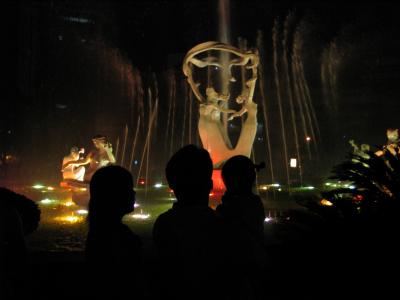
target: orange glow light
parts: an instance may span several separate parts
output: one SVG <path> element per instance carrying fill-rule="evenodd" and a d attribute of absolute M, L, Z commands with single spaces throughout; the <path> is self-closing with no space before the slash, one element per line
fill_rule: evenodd
<path fill-rule="evenodd" d="M 64 215 L 66 216 L 62 216 L 54 218 L 55 221 L 60 223 L 67 224 L 74 224 L 82 222 L 84 219 L 83 217 L 74 215 Z"/>

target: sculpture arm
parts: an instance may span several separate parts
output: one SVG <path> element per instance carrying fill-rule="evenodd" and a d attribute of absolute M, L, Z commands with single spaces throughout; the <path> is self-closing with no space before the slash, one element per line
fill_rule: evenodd
<path fill-rule="evenodd" d="M 62 171 L 67 167 L 71 165 L 78 166 L 85 165 L 89 163 L 91 159 L 90 155 L 88 155 L 84 160 L 80 160 L 70 161 L 64 164 L 63 163 L 62 170 Z"/>
<path fill-rule="evenodd" d="M 104 149 L 106 153 L 108 161 L 111 163 L 115 163 L 116 161 L 116 160 L 112 152 L 112 147 L 110 146 L 111 147 L 106 146 Z"/>
<path fill-rule="evenodd" d="M 256 119 L 257 111 L 257 104 L 253 102 L 246 104 L 247 112 L 247 118 L 243 123 L 242 128 L 237 145 L 234 150 L 236 155 L 244 155 L 250 157 L 251 151 L 256 134 L 257 128 L 257 117 Z"/>

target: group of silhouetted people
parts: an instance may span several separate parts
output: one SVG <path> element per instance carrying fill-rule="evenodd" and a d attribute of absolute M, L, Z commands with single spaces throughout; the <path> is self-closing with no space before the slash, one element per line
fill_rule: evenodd
<path fill-rule="evenodd" d="M 247 157 L 237 156 L 228 160 L 222 170 L 222 176 L 227 189 L 221 205 L 217 207 L 217 211 L 212 210 L 208 205 L 210 192 L 213 187 L 212 177 L 213 167 L 208 151 L 189 144 L 173 155 L 166 167 L 166 178 L 177 199 L 172 208 L 158 217 L 153 228 L 153 236 L 161 261 L 161 275 L 165 280 L 162 294 L 170 298 L 187 299 L 255 299 L 259 294 L 254 281 L 254 275 L 262 268 L 265 261 L 265 253 L 263 243 L 263 223 L 265 218 L 263 205 L 260 198 L 252 193 L 256 173 L 255 166 Z"/>
<path fill-rule="evenodd" d="M 252 192 L 256 174 L 256 167 L 248 157 L 236 156 L 228 160 L 221 171 L 227 190 L 215 212 L 209 205 L 209 194 L 213 187 L 212 177 L 213 167 L 209 153 L 205 150 L 189 144 L 176 152 L 169 161 L 166 167 L 166 178 L 176 197 L 176 201 L 171 208 L 158 217 L 153 228 L 153 237 L 158 253 L 157 265 L 153 273 L 144 278 L 141 239 L 122 222 L 123 217 L 134 210 L 135 196 L 132 174 L 121 166 L 109 166 L 101 168 L 94 174 L 90 183 L 90 195 L 88 219 L 89 229 L 86 242 L 85 255 L 88 269 L 87 298 L 100 298 L 117 299 L 130 297 L 141 299 L 264 299 L 258 280 L 266 262 L 266 257 L 263 239 L 264 208 L 260 198 Z M 155 282 L 156 286 L 152 287 L 149 281 Z"/>
<path fill-rule="evenodd" d="M 227 190 L 221 204 L 215 211 L 209 207 L 209 194 L 213 187 L 212 177 L 213 167 L 209 153 L 205 150 L 189 144 L 176 152 L 169 161 L 166 167 L 166 178 L 176 197 L 176 201 L 172 208 L 158 217 L 153 228 L 153 237 L 159 256 L 157 271 L 151 279 L 158 284 L 157 288 L 150 291 L 151 297 L 166 299 L 254 299 L 259 296 L 260 291 L 257 286 L 257 276 L 265 264 L 265 253 L 263 243 L 263 224 L 265 216 L 262 201 L 252 191 L 256 173 L 256 167 L 248 157 L 237 156 L 227 161 L 222 173 Z M 109 166 L 98 170 L 94 175 L 90 184 L 89 229 L 86 246 L 86 257 L 96 291 L 103 295 L 119 297 L 135 292 L 137 296 L 150 297 L 142 278 L 141 245 L 140 238 L 122 223 L 123 216 L 133 211 L 135 199 L 132 175 L 120 166 Z"/>

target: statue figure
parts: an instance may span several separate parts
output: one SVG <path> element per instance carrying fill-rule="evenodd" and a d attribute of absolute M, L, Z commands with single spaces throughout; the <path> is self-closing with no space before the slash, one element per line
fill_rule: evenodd
<path fill-rule="evenodd" d="M 200 101 L 199 114 L 200 114 L 198 128 L 203 147 L 209 151 L 213 162 L 214 168 L 218 168 L 228 159 L 233 156 L 238 155 L 250 156 L 257 128 L 257 104 L 253 102 L 253 98 L 257 77 L 257 69 L 259 62 L 259 57 L 257 51 L 242 51 L 232 46 L 217 42 L 206 42 L 196 46 L 190 50 L 184 58 L 183 71 L 192 90 L 195 96 Z M 221 93 L 217 92 L 209 81 L 204 96 L 200 89 L 201 83 L 195 81 L 193 74 L 193 67 L 201 68 L 199 69 L 212 67 L 216 70 L 221 70 L 222 74 L 222 82 L 220 87 Z M 229 93 L 230 88 L 230 84 L 238 81 L 232 75 L 232 67 L 237 66 L 250 71 L 250 78 L 244 78 L 242 83 L 243 85 L 241 91 L 234 101 L 242 107 L 237 111 L 228 107 L 231 96 Z M 241 130 L 237 145 L 233 148 L 227 129 L 227 123 L 235 118 L 244 116 L 246 113 L 247 115 L 243 121 Z M 211 56 L 216 53 L 222 54 L 218 56 Z"/>
<path fill-rule="evenodd" d="M 376 151 L 374 155 L 381 156 L 387 151 L 388 151 L 393 155 L 400 154 L 400 146 L 399 129 L 396 129 L 388 128 L 386 132 L 387 139 L 387 143 L 381 148 L 383 149 Z"/>
<path fill-rule="evenodd" d="M 97 135 L 92 138 L 92 142 L 94 147 L 88 154 L 85 159 L 79 159 L 79 153 L 77 159 L 66 161 L 68 162 L 63 163 L 63 170 L 70 168 L 78 168 L 87 165 L 86 169 L 85 169 L 82 181 L 86 182 L 90 182 L 91 178 L 96 171 L 100 168 L 115 163 L 115 159 L 111 143 L 108 142 L 105 136 L 101 135 Z M 74 178 L 74 179 L 81 180 L 81 179 Z"/>
<path fill-rule="evenodd" d="M 85 171 L 85 167 L 79 164 L 83 161 L 80 158 L 80 154 L 85 152 L 83 148 L 79 149 L 75 146 L 71 148 L 70 153 L 69 155 L 64 157 L 63 160 L 62 165 L 62 169 L 61 169 L 63 180 L 72 180 L 83 181 L 84 179 Z"/>
<path fill-rule="evenodd" d="M 115 158 L 113 154 L 113 149 L 111 144 L 104 135 L 97 135 L 92 138 L 92 142 L 94 147 L 88 155 L 86 160 L 89 164 L 86 170 L 85 181 L 89 182 L 94 173 L 100 168 L 113 164 L 116 162 Z"/>

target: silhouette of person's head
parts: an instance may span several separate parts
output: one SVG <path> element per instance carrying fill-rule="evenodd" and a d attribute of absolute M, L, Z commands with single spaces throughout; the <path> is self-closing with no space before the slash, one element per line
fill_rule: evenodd
<path fill-rule="evenodd" d="M 40 212 L 39 208 L 35 202 L 23 196 L 5 188 L 0 188 L 0 249 L 1 255 L 0 270 L 1 268 L 0 285 L 1 294 L 6 299 L 22 299 L 27 298 L 28 293 L 25 294 L 24 284 L 28 263 L 28 254 L 25 240 L 25 236 L 36 230 L 39 224 L 40 218 Z"/>
<path fill-rule="evenodd" d="M 23 195 L 14 192 L 8 189 L 0 187 L 0 197 L 1 203 L 0 203 L 2 210 L 7 212 L 7 210 L 11 209 L 15 210 L 18 214 L 20 218 L 22 223 L 22 227 L 24 235 L 27 235 L 33 232 L 37 229 L 39 225 L 41 212 L 37 204 Z"/>
<path fill-rule="evenodd" d="M 256 176 L 256 167 L 252 161 L 247 157 L 242 155 L 234 156 L 227 160 L 223 166 L 221 174 L 222 174 L 222 178 L 227 189 L 227 191 L 236 194 L 242 194 L 251 192 Z"/>
<path fill-rule="evenodd" d="M 96 171 L 93 176 L 90 183 L 89 222 L 89 223 L 98 222 L 104 222 L 104 220 L 115 221 L 119 222 L 124 215 L 133 211 L 135 200 L 135 192 L 133 189 L 133 179 L 131 173 L 123 167 L 117 166 L 106 166 Z"/>
<path fill-rule="evenodd" d="M 194 145 L 187 145 L 176 152 L 171 158 L 167 164 L 166 169 L 166 176 L 169 186 L 174 192 L 178 202 L 182 204 L 193 205 L 201 204 L 208 205 L 208 199 L 209 193 L 212 188 L 213 184 L 211 177 L 213 168 L 212 161 L 208 152 Z"/>

